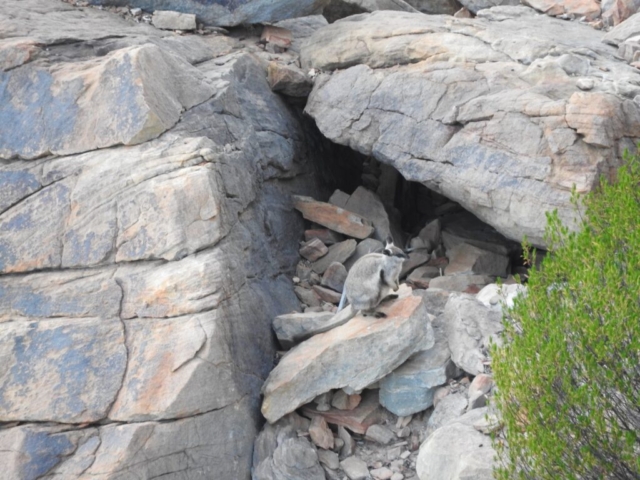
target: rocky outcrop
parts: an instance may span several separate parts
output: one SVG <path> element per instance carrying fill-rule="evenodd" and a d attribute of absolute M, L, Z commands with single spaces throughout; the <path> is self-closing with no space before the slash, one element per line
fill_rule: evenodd
<path fill-rule="evenodd" d="M 181 36 L 128 22 L 98 9 L 76 9 L 62 2 L 44 0 L 3 2 L 0 57 L 6 70 L 0 74 L 0 158 L 0 323 L 0 422 L 8 422 L 0 434 L 0 460 L 7 478 L 35 478 L 44 476 L 110 478 L 176 475 L 188 479 L 205 476 L 226 479 L 249 478 L 252 446 L 260 422 L 257 403 L 261 386 L 271 368 L 275 350 L 271 332 L 271 319 L 298 306 L 289 277 L 298 259 L 298 239 L 303 223 L 291 205 L 290 193 L 315 192 L 300 115 L 269 89 L 265 62 L 244 51 L 236 41 L 224 36 Z"/>
<path fill-rule="evenodd" d="M 147 11 L 166 10 L 195 14 L 198 20 L 208 25 L 227 27 L 245 24 L 268 23 L 296 17 L 301 17 L 319 12 L 330 0 L 280 0 L 276 2 L 269 0 L 236 0 L 232 2 L 226 0 L 88 0 L 92 5 L 130 6 L 141 8 Z"/>
<path fill-rule="evenodd" d="M 264 399 L 261 411 L 268 421 L 273 422 L 323 393 L 335 388 L 348 388 L 352 391 L 360 391 L 392 371 L 416 351 L 429 348 L 433 345 L 434 339 L 430 323 L 424 321 L 425 312 L 421 297 L 407 296 L 382 309 L 388 318 L 374 319 L 357 316 L 345 324 L 330 331 L 313 337 L 288 353 L 270 374 L 263 387 Z"/>
<path fill-rule="evenodd" d="M 544 246 L 543 233 L 547 211 L 557 209 L 561 218 L 570 223 L 576 214 L 570 202 L 572 185 L 580 192 L 590 192 L 602 174 L 609 175 L 619 163 L 624 146 L 632 148 L 640 135 L 640 109 L 633 99 L 640 93 L 634 70 L 616 57 L 616 50 L 601 43 L 603 34 L 585 25 L 553 19 L 521 6 L 505 6 L 481 10 L 475 19 L 418 15 L 399 12 L 380 12 L 352 17 L 318 30 L 302 50 L 302 64 L 308 68 L 337 72 L 318 77 L 306 108 L 326 137 L 396 167 L 407 180 L 418 181 L 460 204 L 508 237 L 520 241 L 525 234 L 535 245 Z"/>

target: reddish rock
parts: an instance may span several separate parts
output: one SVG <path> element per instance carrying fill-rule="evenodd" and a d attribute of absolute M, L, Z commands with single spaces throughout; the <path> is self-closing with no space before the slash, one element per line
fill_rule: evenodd
<path fill-rule="evenodd" d="M 326 302 L 333 304 L 337 304 L 340 302 L 341 294 L 330 289 L 315 284 L 312 288 L 317 293 L 320 298 Z"/>
<path fill-rule="evenodd" d="M 300 255 L 306 259 L 313 262 L 317 260 L 323 256 L 328 252 L 328 247 L 320 240 L 315 238 L 303 244 L 299 251 Z"/>
<path fill-rule="evenodd" d="M 320 240 L 326 245 L 332 245 L 336 243 L 340 242 L 344 240 L 343 236 L 331 230 L 327 229 L 310 229 L 305 231 L 304 235 L 305 237 L 305 241 L 308 241 L 314 238 L 318 238 Z"/>
<path fill-rule="evenodd" d="M 332 433 L 323 417 L 318 415 L 313 417 L 309 429 L 309 434 L 312 442 L 319 447 L 328 450 L 333 448 L 334 444 L 334 438 Z"/>
<path fill-rule="evenodd" d="M 360 239 L 368 238 L 372 233 L 374 229 L 370 221 L 359 215 L 328 203 L 317 201 L 309 197 L 293 195 L 293 199 L 294 207 L 302 213 L 303 217 L 337 232 Z"/>
<path fill-rule="evenodd" d="M 285 28 L 268 25 L 266 25 L 263 29 L 260 39 L 264 43 L 268 43 L 284 49 L 290 48 L 292 41 L 292 32 Z"/>
<path fill-rule="evenodd" d="M 340 410 L 352 410 L 357 407 L 360 403 L 362 399 L 361 395 L 357 394 L 350 395 L 342 390 L 338 390 L 334 395 L 332 401 L 332 406 Z"/>
<path fill-rule="evenodd" d="M 357 407 L 352 410 L 346 410 L 332 409 L 322 412 L 307 406 L 302 409 L 302 413 L 309 418 L 320 415 L 329 423 L 347 428 L 355 433 L 364 434 L 370 426 L 382 421 L 384 414 L 382 409 L 379 403 L 377 391 L 368 390 L 363 394 L 361 403 Z M 345 446 L 349 443 L 345 441 Z"/>

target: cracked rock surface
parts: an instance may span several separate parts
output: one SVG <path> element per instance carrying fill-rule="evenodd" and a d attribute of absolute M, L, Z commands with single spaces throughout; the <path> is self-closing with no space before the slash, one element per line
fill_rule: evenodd
<path fill-rule="evenodd" d="M 0 453 L 1 477 L 15 479 L 75 478 L 110 479 L 123 478 L 238 479 L 250 477 L 252 444 L 259 429 L 259 390 L 271 368 L 275 350 L 270 329 L 272 317 L 294 310 L 298 303 L 288 276 L 298 259 L 297 244 L 303 222 L 294 211 L 289 195 L 316 192 L 305 136 L 309 135 L 299 113 L 268 88 L 265 63 L 232 38 L 218 35 L 181 36 L 128 21 L 94 8 L 74 8 L 62 2 L 46 0 L 6 0 L 0 11 L 0 378 Z"/>
<path fill-rule="evenodd" d="M 545 212 L 556 209 L 563 220 L 571 222 L 575 214 L 569 198 L 574 184 L 578 192 L 590 192 L 601 175 L 610 175 L 620 162 L 623 148 L 634 146 L 640 136 L 640 108 L 634 100 L 640 92 L 640 75 L 616 55 L 616 49 L 601 42 L 604 34 L 585 25 L 550 18 L 524 6 L 501 6 L 480 11 L 474 19 L 409 14 L 404 12 L 377 12 L 350 17 L 318 30 L 302 49 L 301 60 L 304 67 L 333 72 L 318 77 L 306 108 L 326 137 L 396 167 L 407 180 L 417 181 L 455 201 L 511 239 L 521 240 L 525 234 L 534 245 L 544 246 Z"/>

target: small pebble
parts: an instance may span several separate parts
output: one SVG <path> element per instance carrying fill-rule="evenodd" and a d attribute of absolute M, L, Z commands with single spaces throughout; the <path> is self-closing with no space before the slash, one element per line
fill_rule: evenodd
<path fill-rule="evenodd" d="M 400 456 L 401 459 L 404 459 L 408 458 L 411 454 L 412 453 L 408 450 L 405 450 Z"/>
<path fill-rule="evenodd" d="M 398 472 L 396 472 L 391 476 L 390 480 L 402 480 L 404 479 L 404 475 Z"/>

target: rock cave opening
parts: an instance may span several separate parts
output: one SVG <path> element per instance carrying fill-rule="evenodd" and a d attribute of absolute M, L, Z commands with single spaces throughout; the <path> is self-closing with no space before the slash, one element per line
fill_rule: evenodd
<path fill-rule="evenodd" d="M 383 206 L 388 219 L 391 233 L 395 243 L 416 257 L 426 248 L 433 257 L 448 258 L 447 251 L 460 244 L 469 245 L 462 257 L 472 256 L 476 263 L 470 258 L 461 259 L 466 265 L 451 267 L 458 274 L 475 275 L 473 286 L 468 284 L 465 290 L 474 291 L 498 277 L 506 280 L 518 275 L 525 282 L 527 269 L 523 261 L 521 244 L 506 237 L 456 202 L 418 182 L 408 180 L 393 166 L 379 161 L 373 157 L 362 154 L 348 147 L 323 139 L 326 144 L 322 155 L 316 160 L 318 173 L 325 197 L 316 199 L 348 208 L 350 203 L 366 218 L 366 210 L 374 207 L 361 203 L 378 201 Z M 425 227 L 433 222 L 437 222 L 441 233 L 439 245 L 425 244 Z M 415 260 L 405 273 L 409 274 L 420 265 L 420 260 Z M 422 289 L 428 286 L 428 282 L 417 282 Z M 358 190 L 370 192 L 369 196 L 359 194 Z M 355 193 L 358 198 L 351 202 L 349 200 Z M 438 265 L 446 265 L 446 260 L 442 260 Z M 306 234 L 305 241 L 310 240 L 310 234 Z M 312 221 L 306 226 L 314 226 Z M 540 258 L 545 252 L 540 250 Z"/>

